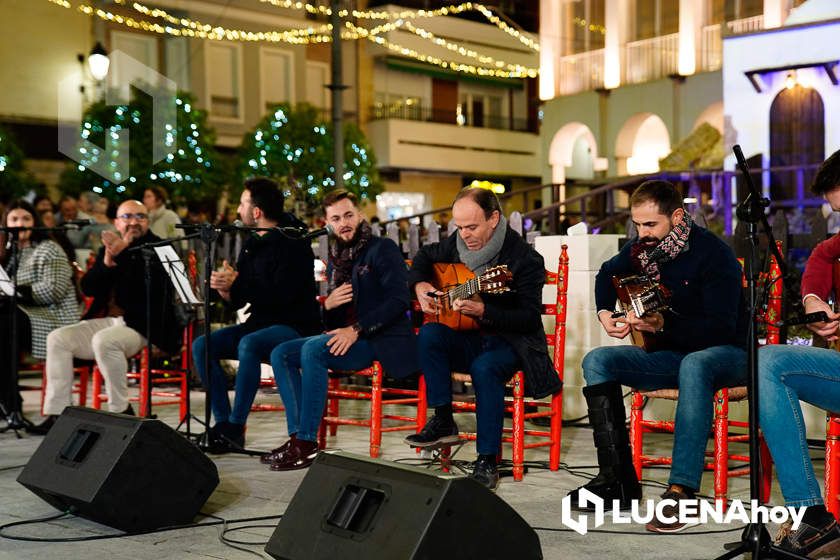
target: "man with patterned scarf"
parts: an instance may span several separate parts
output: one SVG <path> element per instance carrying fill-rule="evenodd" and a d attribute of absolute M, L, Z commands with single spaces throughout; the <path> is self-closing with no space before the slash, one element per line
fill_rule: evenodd
<path fill-rule="evenodd" d="M 629 507 L 632 500 L 641 498 L 641 490 L 632 462 L 621 385 L 643 390 L 679 388 L 679 398 L 676 411 L 672 471 L 663 499 L 692 499 L 699 489 L 704 463 L 704 454 L 713 415 L 713 395 L 717 389 L 747 384 L 746 347 L 748 321 L 742 288 L 742 270 L 731 249 L 711 232 L 696 225 L 682 206 L 682 195 L 667 181 L 653 180 L 641 184 L 630 197 L 631 216 L 639 235 L 602 265 L 596 278 L 595 295 L 599 319 L 608 335 L 622 340 L 634 329 L 652 334 L 656 341 L 656 351 L 647 352 L 638 346 L 614 346 L 595 348 L 584 357 L 582 367 L 587 386 L 582 390 L 586 399 L 598 458 L 599 474 L 583 487 L 611 503 L 619 499 L 622 509 Z M 644 275 L 671 291 L 669 310 L 638 317 L 631 311 L 626 317 L 613 318 L 617 295 L 611 278 L 625 275 Z M 678 522 L 666 523 L 655 519 L 646 525 L 652 532 L 675 532 L 686 526 Z M 676 515 L 677 506 L 664 506 L 662 518 Z M 578 489 L 571 492 L 573 505 L 577 503 Z"/>
<path fill-rule="evenodd" d="M 503 428 L 505 384 L 519 368 L 525 374 L 525 393 L 539 399 L 560 390 L 562 384 L 549 356 L 542 321 L 542 291 L 545 275 L 543 259 L 524 239 L 507 225 L 497 198 L 491 190 L 469 187 L 457 194 L 451 214 L 459 232 L 438 243 L 424 246 L 415 257 L 409 280 L 424 311 L 434 314 L 439 307 L 433 293 L 439 293 L 431 283 L 434 263 L 462 263 L 477 275 L 494 265 L 507 265 L 513 276 L 511 291 L 503 294 L 480 294 L 471 299 L 456 299 L 452 309 L 477 320 L 480 329 L 472 331 L 457 331 L 439 323 L 428 323 L 421 328 L 418 343 L 420 363 L 426 382 L 428 403 L 436 412 L 420 432 L 405 439 L 413 447 L 427 447 L 457 441 L 459 430 L 453 418 L 451 380 L 452 371 L 469 373 L 476 393 L 477 450 L 478 457 L 471 477 L 494 491 L 499 480 L 496 462 Z"/>
<path fill-rule="evenodd" d="M 408 314 L 410 299 L 407 284 L 407 268 L 398 247 L 391 239 L 375 237 L 357 206 L 355 195 L 343 190 L 335 190 L 327 194 L 322 202 L 327 224 L 331 229 L 327 273 L 329 294 L 323 304 L 323 315 L 326 333 L 282 343 L 271 352 L 271 361 L 278 389 L 285 406 L 289 440 L 260 459 L 273 470 L 282 471 L 306 468 L 314 461 L 318 450 L 317 435 L 327 396 L 328 370 L 350 371 L 368 368 L 375 359 L 380 362 L 386 375 L 395 378 L 405 377 L 418 371 L 414 334 Z"/>

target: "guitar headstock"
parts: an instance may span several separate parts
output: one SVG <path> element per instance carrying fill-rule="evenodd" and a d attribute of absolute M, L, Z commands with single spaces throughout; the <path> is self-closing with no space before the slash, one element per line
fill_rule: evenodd
<path fill-rule="evenodd" d="M 482 293 L 494 294 L 498 294 L 510 291 L 509 283 L 514 279 L 512 274 L 506 265 L 500 265 L 488 268 L 485 272 L 478 277 L 478 284 Z"/>

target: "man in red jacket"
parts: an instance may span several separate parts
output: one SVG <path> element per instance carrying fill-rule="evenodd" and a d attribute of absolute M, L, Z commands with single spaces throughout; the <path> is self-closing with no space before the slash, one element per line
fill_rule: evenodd
<path fill-rule="evenodd" d="M 759 355 L 759 421 L 774 461 L 786 506 L 807 508 L 800 526 L 795 531 L 783 524 L 775 543 L 782 548 L 810 558 L 837 557 L 840 553 L 840 528 L 831 513 L 827 512 L 810 458 L 800 400 L 829 411 L 840 412 L 840 354 L 836 350 L 803 346 L 770 345 L 761 348 Z M 837 341 L 840 316 L 825 302 L 832 291 L 837 295 L 838 287 L 832 285 L 833 267 L 840 257 L 840 234 L 816 245 L 808 261 L 801 283 L 801 292 L 806 313 L 824 311 L 828 320 L 809 324 L 810 330 L 830 341 Z M 811 188 L 814 193 L 823 197 L 835 211 L 840 210 L 840 150 L 823 163 Z"/>

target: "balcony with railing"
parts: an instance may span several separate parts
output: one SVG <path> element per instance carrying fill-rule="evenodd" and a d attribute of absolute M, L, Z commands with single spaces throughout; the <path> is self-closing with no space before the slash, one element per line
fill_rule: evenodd
<path fill-rule="evenodd" d="M 536 132 L 536 123 L 529 123 L 528 119 L 497 115 L 479 113 L 467 114 L 457 110 L 437 109 L 423 106 L 417 103 L 383 104 L 374 104 L 370 109 L 370 120 L 403 120 L 429 122 L 467 127 L 488 128 L 492 129 L 525 132 Z"/>
<path fill-rule="evenodd" d="M 623 48 L 622 59 L 622 84 L 636 84 L 663 78 L 678 73 L 679 48 L 679 34 L 675 33 L 642 40 L 628 42 Z M 604 48 L 560 57 L 558 66 L 559 84 L 559 95 L 569 95 L 581 92 L 595 90 L 604 86 Z M 703 27 L 701 31 L 701 45 L 697 68 L 697 72 L 710 72 L 719 70 L 722 66 L 722 35 L 748 33 L 763 29 L 763 15 L 756 16 Z"/>
<path fill-rule="evenodd" d="M 722 66 L 722 53 L 721 24 L 716 24 L 703 27 L 701 37 L 701 50 L 698 71 L 703 72 L 710 72 L 720 70 Z"/>
<path fill-rule="evenodd" d="M 366 132 L 376 154 L 380 167 L 402 169 L 408 168 L 435 171 L 507 176 L 511 175 L 532 176 L 540 165 L 540 140 L 537 134 L 529 130 L 528 120 L 496 116 L 478 112 L 468 115 L 453 110 L 438 110 L 413 104 L 409 105 L 375 105 L 371 109 Z"/>
<path fill-rule="evenodd" d="M 666 77 L 678 73 L 679 47 L 679 33 L 665 35 L 626 43 L 623 70 L 623 83 L 630 84 L 642 83 Z"/>
<path fill-rule="evenodd" d="M 559 90 L 560 95 L 568 95 L 585 91 L 590 91 L 604 86 L 604 48 L 561 57 L 559 64 L 559 75 L 560 79 Z"/>
<path fill-rule="evenodd" d="M 764 28 L 763 15 L 758 15 L 756 16 L 730 21 L 726 23 L 728 34 L 735 34 L 748 33 L 762 30 Z"/>

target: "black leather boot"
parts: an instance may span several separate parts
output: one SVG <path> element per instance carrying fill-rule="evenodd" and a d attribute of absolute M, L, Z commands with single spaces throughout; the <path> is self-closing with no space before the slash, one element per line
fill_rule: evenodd
<path fill-rule="evenodd" d="M 570 492 L 573 508 L 587 511 L 592 508 L 578 506 L 578 496 L 580 489 L 584 488 L 603 499 L 606 510 L 612 509 L 613 500 L 619 500 L 620 510 L 629 509 L 632 500 L 641 499 L 642 491 L 633 466 L 628 431 L 626 425 L 626 417 L 620 384 L 613 382 L 583 387 L 583 393 L 587 402 L 589 419 L 593 430 L 593 436 L 598 458 L 599 472 L 597 476 L 583 486 Z"/>

